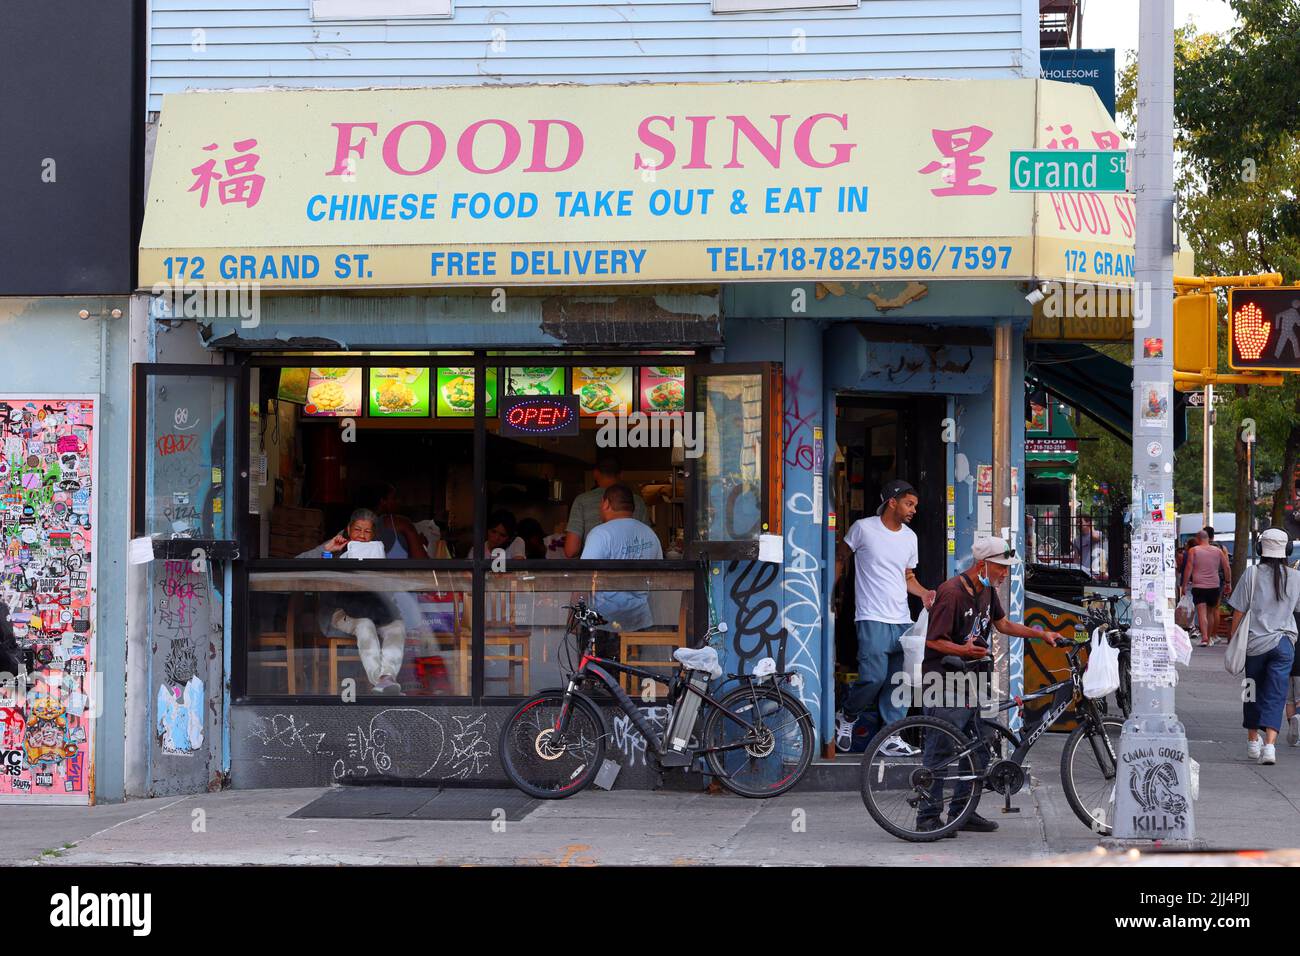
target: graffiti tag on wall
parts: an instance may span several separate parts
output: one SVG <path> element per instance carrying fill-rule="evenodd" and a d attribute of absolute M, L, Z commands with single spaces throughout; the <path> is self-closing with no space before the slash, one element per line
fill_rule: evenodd
<path fill-rule="evenodd" d="M 195 572 L 188 561 L 169 560 L 163 563 L 161 574 L 155 573 L 155 637 L 160 647 L 165 640 L 169 648 L 163 664 L 163 678 L 156 693 L 155 730 L 164 753 L 176 755 L 189 755 L 201 749 L 204 741 L 204 712 L 205 688 L 200 673 L 199 655 L 202 649 L 195 646 L 208 632 L 208 598 L 207 572 Z M 200 625 L 198 638 L 194 634 L 196 623 Z"/>

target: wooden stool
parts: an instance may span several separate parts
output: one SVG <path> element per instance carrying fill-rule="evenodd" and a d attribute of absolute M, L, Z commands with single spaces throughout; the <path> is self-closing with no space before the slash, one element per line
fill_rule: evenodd
<path fill-rule="evenodd" d="M 515 601 L 513 591 L 489 591 L 485 596 L 485 632 L 484 663 L 495 661 L 507 661 L 507 675 L 503 677 L 484 677 L 485 692 L 487 682 L 506 682 L 506 694 L 521 696 L 529 692 L 530 684 L 531 630 L 515 627 Z M 461 679 L 468 684 L 472 638 L 472 621 L 470 611 L 470 593 L 464 592 L 457 595 L 458 649 Z M 493 648 L 504 649 L 503 653 L 492 654 Z M 516 684 L 516 676 L 523 678 Z"/>
<path fill-rule="evenodd" d="M 270 669 L 284 669 L 286 673 L 286 687 L 288 696 L 295 696 L 297 692 L 297 665 L 296 620 L 299 609 L 299 594 L 291 594 L 286 610 L 286 630 L 282 632 L 266 632 L 254 636 L 252 640 L 253 650 L 279 650 L 284 652 L 284 661 L 259 661 L 259 666 Z"/>
<path fill-rule="evenodd" d="M 328 649 L 328 666 L 329 688 L 327 692 L 332 695 L 340 692 L 339 670 L 338 666 L 340 662 L 351 663 L 360 663 L 360 657 L 356 647 L 356 636 L 329 636 L 324 639 Z"/>
<path fill-rule="evenodd" d="M 631 632 L 620 632 L 620 662 L 646 669 L 667 669 L 670 673 L 678 668 L 678 663 L 670 657 L 668 661 L 643 662 L 642 649 L 649 647 L 669 647 L 674 648 L 687 646 L 686 623 L 686 602 L 682 601 L 679 613 L 678 630 L 651 630 Z M 641 690 L 634 686 L 635 675 L 623 674 L 627 691 L 635 697 Z M 656 693 L 660 693 L 658 685 L 663 682 L 656 681 Z M 667 694 L 667 686 L 664 682 L 662 693 Z"/>

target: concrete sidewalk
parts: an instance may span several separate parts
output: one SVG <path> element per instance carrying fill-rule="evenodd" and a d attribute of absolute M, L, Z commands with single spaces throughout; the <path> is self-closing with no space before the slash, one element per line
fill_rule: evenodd
<path fill-rule="evenodd" d="M 1013 798 L 1021 814 L 1000 814 L 1001 801 L 986 793 L 980 810 L 1002 825 L 997 834 L 964 834 L 932 844 L 908 844 L 887 835 L 868 816 L 857 793 L 792 793 L 766 802 L 700 793 L 590 790 L 564 801 L 544 802 L 523 821 L 498 824 L 458 821 L 289 819 L 289 815 L 323 794 L 322 790 L 235 791 L 90 808 L 4 807 L 0 814 L 0 862 L 51 864 L 465 864 L 598 865 L 606 864 L 979 865 L 1041 862 L 1058 854 L 1086 852 L 1099 842 L 1070 811 L 1060 788 L 1059 757 L 1063 735 L 1047 735 L 1030 755 L 1032 789 Z M 1245 759 L 1238 684 L 1222 670 L 1222 646 L 1196 651 L 1190 671 L 1183 671 L 1178 698 L 1193 757 L 1201 763 L 1201 796 L 1195 808 L 1198 841 L 1211 849 L 1300 847 L 1300 751 L 1281 744 L 1277 766 L 1261 768 Z"/>

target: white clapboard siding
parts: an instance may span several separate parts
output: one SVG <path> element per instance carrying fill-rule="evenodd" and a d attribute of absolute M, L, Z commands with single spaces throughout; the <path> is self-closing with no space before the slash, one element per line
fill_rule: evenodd
<path fill-rule="evenodd" d="M 904 76 L 1001 78 L 1037 75 L 1037 3 L 1033 0 L 862 0 L 858 8 L 713 15 L 710 0 L 605 3 L 556 0 L 521 0 L 495 5 L 483 0 L 457 0 L 451 20 L 311 21 L 309 0 L 150 0 L 149 110 L 159 110 L 164 93 L 200 89 L 453 85 L 495 83 L 689 81 L 867 76 Z"/>

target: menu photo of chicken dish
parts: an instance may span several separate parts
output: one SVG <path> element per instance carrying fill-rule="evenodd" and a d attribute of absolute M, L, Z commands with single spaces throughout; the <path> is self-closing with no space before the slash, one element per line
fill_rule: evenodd
<path fill-rule="evenodd" d="M 633 403 L 633 367 L 575 367 L 572 373 L 572 393 L 578 397 L 580 416 L 590 417 L 605 413 L 626 415 L 631 411 Z"/>
<path fill-rule="evenodd" d="M 685 411 L 685 367 L 679 366 L 658 367 L 653 365 L 641 368 L 639 386 L 640 410 L 646 414 L 659 415 L 679 413 Z"/>

